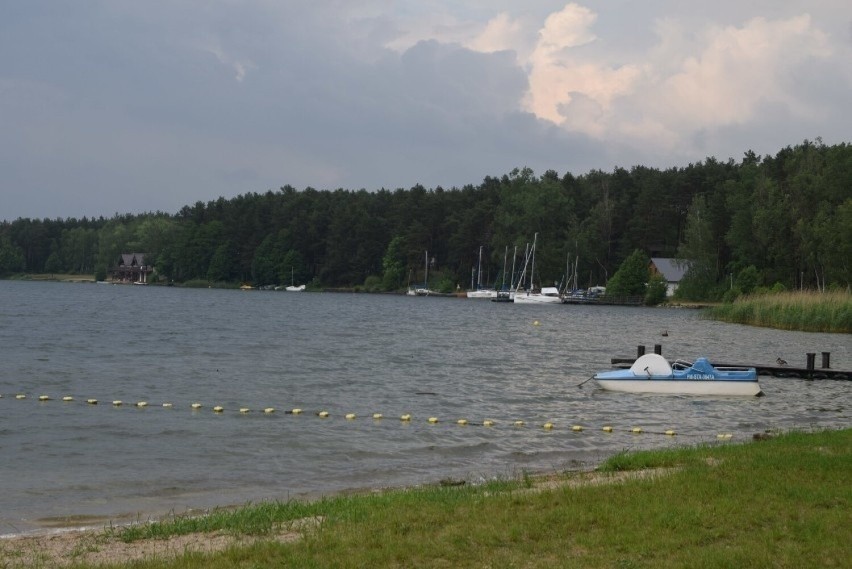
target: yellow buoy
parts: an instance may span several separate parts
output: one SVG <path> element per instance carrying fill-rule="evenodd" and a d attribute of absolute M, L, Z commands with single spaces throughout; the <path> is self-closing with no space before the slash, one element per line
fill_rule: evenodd
<path fill-rule="evenodd" d="M 428 420 L 429 423 L 434 424 L 438 422 L 438 418 L 436 417 L 432 417 L 428 418 Z"/>
<path fill-rule="evenodd" d="M 611 426 L 604 426 L 603 428 L 602 426 L 602 431 L 609 433 L 612 433 L 613 431 L 613 427 Z"/>
<path fill-rule="evenodd" d="M 298 408 L 294 408 L 291 412 L 293 415 L 297 415 L 302 413 L 302 409 Z"/>
<path fill-rule="evenodd" d="M 115 400 L 112 402 L 113 406 L 119 406 L 123 405 L 123 402 L 120 400 Z"/>
<path fill-rule="evenodd" d="M 583 427 L 580 425 L 573 425 L 572 427 L 572 431 L 578 432 L 583 431 Z"/>
<path fill-rule="evenodd" d="M 525 425 L 525 422 L 521 420 L 517 420 L 513 422 L 513 425 L 517 427 L 521 427 Z"/>
<path fill-rule="evenodd" d="M 161 405 L 165 408 L 172 408 L 173 406 L 173 404 L 169 402 L 166 402 Z"/>
<path fill-rule="evenodd" d="M 494 421 L 489 419 L 485 419 L 483 422 L 483 426 L 490 427 L 495 425 L 495 423 Z"/>
<path fill-rule="evenodd" d="M 463 426 L 468 424 L 468 420 L 463 418 L 458 420 L 457 419 L 457 424 Z"/>
<path fill-rule="evenodd" d="M 318 416 L 322 418 L 326 418 L 329 416 L 329 412 L 327 411 L 320 411 L 318 414 Z"/>
<path fill-rule="evenodd" d="M 540 326 L 540 322 L 537 320 L 536 319 L 533 323 L 534 326 Z"/>
<path fill-rule="evenodd" d="M 357 416 L 353 413 L 349 413 L 345 415 L 345 419 L 350 420 L 354 420 L 356 417 Z"/>
<path fill-rule="evenodd" d="M 643 429 L 640 427 L 635 427 L 631 429 L 631 431 L 632 433 L 639 434 L 643 432 Z"/>
<path fill-rule="evenodd" d="M 275 412 L 275 409 L 271 407 L 266 407 L 268 408 L 264 408 L 263 412 L 266 414 L 270 414 Z"/>
<path fill-rule="evenodd" d="M 404 422 L 411 421 L 411 415 L 409 414 L 403 414 L 402 416 L 401 414 L 400 420 Z"/>
<path fill-rule="evenodd" d="M 191 406 L 192 409 L 200 409 L 202 406 L 202 404 L 195 402 L 197 403 L 192 403 Z"/>
<path fill-rule="evenodd" d="M 138 407 L 147 407 L 148 405 L 149 404 L 145 401 L 139 401 L 141 402 L 137 402 L 136 405 Z"/>
<path fill-rule="evenodd" d="M 95 405 L 98 404 L 98 400 L 97 399 L 89 398 L 91 399 L 87 399 L 87 404 L 91 405 Z"/>
<path fill-rule="evenodd" d="M 47 395 L 40 395 L 38 398 L 39 401 L 49 401 L 51 398 Z"/>
<path fill-rule="evenodd" d="M 673 430 L 667 430 L 666 432 L 665 430 L 665 435 L 672 436 L 676 435 L 676 432 Z"/>
<path fill-rule="evenodd" d="M 376 420 L 379 420 L 383 418 L 383 415 L 380 413 L 375 413 L 371 416 Z"/>
<path fill-rule="evenodd" d="M 224 411 L 224 408 L 221 406 L 215 406 L 214 405 L 213 410 L 216 413 L 220 413 Z"/>
<path fill-rule="evenodd" d="M 243 407 L 239 409 L 239 412 L 243 414 L 249 413 L 251 411 L 249 408 Z"/>
<path fill-rule="evenodd" d="M 550 430 L 554 428 L 554 424 L 550 422 L 546 422 L 542 427 L 546 430 Z"/>
<path fill-rule="evenodd" d="M 24 394 L 17 394 L 16 397 L 16 399 L 22 400 L 20 399 L 26 399 L 26 395 Z"/>
<path fill-rule="evenodd" d="M 63 402 L 70 402 L 74 400 L 75 399 L 71 396 L 64 396 L 62 399 Z"/>

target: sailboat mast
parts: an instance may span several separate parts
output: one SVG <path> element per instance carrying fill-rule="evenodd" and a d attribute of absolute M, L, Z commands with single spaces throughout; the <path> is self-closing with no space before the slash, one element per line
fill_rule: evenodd
<path fill-rule="evenodd" d="M 479 255 L 477 269 L 477 289 L 481 289 L 482 288 L 481 281 L 481 266 L 482 250 L 483 246 L 479 246 Z"/>
<path fill-rule="evenodd" d="M 535 258 L 535 253 L 537 238 L 537 232 L 534 235 L 534 240 L 531 253 L 532 257 L 532 262 L 530 276 L 530 291 L 533 291 L 535 289 L 534 280 Z"/>
<path fill-rule="evenodd" d="M 530 254 L 531 252 L 529 243 L 527 243 L 525 247 L 525 259 L 524 264 L 520 278 L 517 287 L 516 292 L 520 290 L 525 285 L 526 279 L 526 271 L 530 261 Z"/>
<path fill-rule="evenodd" d="M 574 289 L 576 290 L 578 285 L 577 284 L 578 259 L 579 260 L 578 254 L 575 258 L 574 273 Z"/>
<path fill-rule="evenodd" d="M 514 246 L 513 255 L 512 272 L 511 277 L 510 288 L 513 289 L 515 288 L 514 278 L 515 276 L 515 266 L 517 254 L 517 245 Z"/>
<path fill-rule="evenodd" d="M 503 272 L 502 279 L 501 290 L 505 290 L 505 274 L 507 259 L 508 250 L 508 246 L 506 246 L 505 249 L 504 255 Z"/>

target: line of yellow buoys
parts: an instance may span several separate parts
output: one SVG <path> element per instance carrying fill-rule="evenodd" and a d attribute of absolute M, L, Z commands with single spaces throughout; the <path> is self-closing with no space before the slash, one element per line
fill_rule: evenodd
<path fill-rule="evenodd" d="M 636 426 L 625 429 L 616 429 L 612 425 L 606 424 L 600 427 L 600 431 L 607 433 L 626 432 L 637 435 L 645 433 L 672 436 L 679 435 L 677 431 L 670 429 L 663 431 L 647 431 L 641 427 Z M 502 423 L 493 419 L 487 418 L 479 422 L 472 422 L 465 418 L 458 418 L 454 423 L 459 426 L 480 425 L 484 427 L 495 427 Z M 527 422 L 519 419 L 502 422 L 514 428 L 522 428 L 527 426 Z M 545 431 L 552 431 L 558 428 L 554 421 L 548 421 L 538 425 Z M 580 433 L 587 430 L 587 426 L 579 424 L 570 425 L 570 431 Z M 55 400 L 50 395 L 42 394 L 35 398 L 40 404 Z M 326 410 L 321 410 L 314 413 L 317 417 L 324 419 L 332 418 L 332 414 Z M 272 415 L 279 411 L 273 407 L 264 407 L 259 412 L 265 415 Z M 282 413 L 292 415 L 303 415 L 303 408 L 293 408 Z M 138 401 L 129 405 L 138 408 L 149 408 L 149 401 Z M 201 402 L 193 402 L 188 407 L 193 411 L 199 411 L 205 407 Z M 399 420 L 404 423 L 409 423 L 413 421 L 413 416 L 408 413 L 399 416 Z M 444 422 L 436 416 L 431 416 L 426 419 L 426 423 L 433 425 Z M 354 421 L 360 417 L 354 413 L 346 413 L 341 416 L 348 421 Z M 211 407 L 213 413 L 222 414 L 227 410 L 221 405 L 216 405 Z M 733 439 L 733 433 L 720 433 L 715 436 L 721 440 Z M 246 415 L 255 411 L 248 407 L 238 407 L 239 415 Z M 60 398 L 63 403 L 73 403 L 77 401 L 75 397 L 67 395 Z M 376 412 L 369 416 L 376 422 L 383 420 L 385 416 L 381 413 Z M 18 393 L 13 397 L 17 400 L 26 400 L 30 398 L 26 393 Z M 124 401 L 116 399 L 110 402 L 113 407 L 124 407 Z M 84 402 L 90 406 L 99 404 L 98 399 L 88 398 Z M 160 406 L 165 409 L 174 409 L 174 404 L 170 402 L 163 402 Z M 4 396 L 0 394 L 0 400 Z"/>

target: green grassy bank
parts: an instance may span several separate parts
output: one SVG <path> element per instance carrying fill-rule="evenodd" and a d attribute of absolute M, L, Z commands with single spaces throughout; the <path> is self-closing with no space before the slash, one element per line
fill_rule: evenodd
<path fill-rule="evenodd" d="M 260 535 L 260 539 L 210 554 L 185 553 L 176 558 L 144 561 L 109 567 L 166 568 L 354 567 L 673 567 L 847 567 L 852 557 L 852 429 L 811 433 L 793 433 L 746 443 L 617 454 L 592 473 L 578 473 L 473 486 L 435 487 L 331 498 L 308 504 L 290 503 L 261 504 L 193 519 L 179 519 L 113 531 L 125 541 L 158 539 L 181 532 L 218 531 Z M 291 543 L 282 543 L 274 537 L 288 527 L 302 536 Z"/>
<path fill-rule="evenodd" d="M 852 333 L 852 295 L 844 292 L 792 292 L 740 297 L 735 302 L 717 305 L 706 309 L 704 315 L 709 318 L 734 323 L 801 331 L 841 333 Z"/>
<path fill-rule="evenodd" d="M 95 278 L 93 274 L 73 274 L 51 273 L 24 273 L 12 275 L 5 278 L 8 280 L 38 281 L 72 282 L 95 283 Z"/>

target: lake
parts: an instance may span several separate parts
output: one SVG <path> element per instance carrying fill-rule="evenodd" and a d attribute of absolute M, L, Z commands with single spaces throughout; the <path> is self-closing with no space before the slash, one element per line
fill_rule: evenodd
<path fill-rule="evenodd" d="M 598 370 L 610 368 L 610 357 L 635 357 L 637 345 L 659 345 L 669 358 L 769 364 L 779 357 L 804 368 L 806 352 L 830 352 L 832 368 L 852 370 L 851 336 L 769 330 L 702 320 L 698 311 L 685 309 L 559 305 L 532 306 L 463 299 L 356 294 L 272 292 L 36 282 L 0 281 L 0 484 L 0 534 L 15 534 L 65 525 L 80 526 L 148 519 L 159 515 L 262 500 L 310 498 L 342 491 L 433 483 L 449 478 L 476 482 L 534 472 L 589 468 L 619 450 L 690 444 L 729 444 L 716 436 L 728 432 L 735 443 L 761 431 L 850 427 L 850 382 L 760 377 L 764 398 L 697 398 L 604 392 L 592 382 L 577 386 Z"/>

